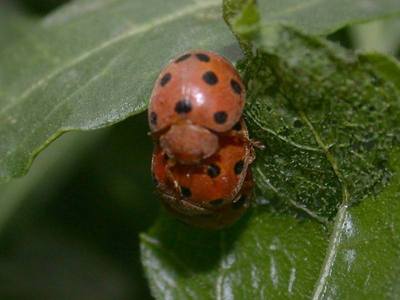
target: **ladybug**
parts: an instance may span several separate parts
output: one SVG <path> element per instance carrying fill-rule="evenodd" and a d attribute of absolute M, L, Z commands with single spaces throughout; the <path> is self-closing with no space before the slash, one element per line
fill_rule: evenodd
<path fill-rule="evenodd" d="M 219 136 L 219 147 L 213 155 L 194 165 L 181 164 L 171 159 L 168 153 L 161 147 L 160 143 L 156 144 L 152 160 L 152 173 L 158 189 L 161 194 L 164 206 L 177 217 L 186 223 L 199 227 L 211 229 L 217 229 L 231 225 L 246 211 L 250 204 L 250 196 L 253 184 L 251 173 L 249 166 L 254 159 L 253 144 L 248 142 L 248 131 L 242 119 L 229 133 Z"/>
<path fill-rule="evenodd" d="M 223 57 L 213 52 L 201 50 L 193 50 L 174 58 L 161 72 L 152 91 L 148 113 L 150 128 L 153 135 L 159 141 L 159 145 L 170 158 L 182 164 L 196 164 L 214 155 L 219 150 L 219 134 L 229 132 L 237 124 L 241 117 L 245 101 L 245 88 L 239 75 L 231 63 Z"/>

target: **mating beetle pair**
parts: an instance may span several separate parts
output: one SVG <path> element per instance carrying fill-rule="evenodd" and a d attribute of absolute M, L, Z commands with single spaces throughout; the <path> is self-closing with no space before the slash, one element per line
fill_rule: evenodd
<path fill-rule="evenodd" d="M 153 176 L 166 208 L 184 222 L 203 228 L 218 229 L 234 223 L 249 207 L 253 182 L 249 166 L 254 159 L 254 152 L 242 114 L 245 101 L 245 88 L 239 75 L 230 62 L 219 55 L 208 51 L 196 50 L 184 54 L 173 60 L 163 69 L 156 82 L 151 96 L 148 115 L 150 128 L 155 141 L 155 148 L 152 160 L 152 170 Z"/>

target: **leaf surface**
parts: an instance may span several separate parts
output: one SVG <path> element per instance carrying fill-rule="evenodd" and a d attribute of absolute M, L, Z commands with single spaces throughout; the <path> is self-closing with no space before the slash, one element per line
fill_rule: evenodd
<path fill-rule="evenodd" d="M 49 143 L 63 132 L 77 129 L 86 130 L 106 126 L 145 110 L 152 85 L 162 66 L 180 52 L 194 48 L 205 48 L 218 51 L 227 56 L 235 45 L 232 35 L 221 18 L 220 1 L 216 0 L 197 1 L 193 0 L 174 0 L 170 1 L 152 0 L 146 1 L 108 0 L 91 1 L 81 0 L 67 5 L 51 14 L 36 26 L 22 39 L 0 50 L 0 166 L 0 178 L 3 180 L 22 175 L 26 171 L 34 156 Z"/>
<path fill-rule="evenodd" d="M 261 0 L 257 2 L 262 16 L 263 24 L 286 24 L 305 32 L 312 34 L 328 34 L 348 25 L 360 23 L 379 18 L 394 16 L 400 13 L 400 3 L 396 0 L 381 0 L 377 1 L 363 0 L 356 0 L 352 1 L 344 0 Z"/>
<path fill-rule="evenodd" d="M 323 39 L 307 36 L 292 28 L 256 22 L 263 19 L 262 11 L 247 5 L 239 15 L 232 14 L 234 23 L 233 28 L 244 46 L 250 45 L 256 50 L 238 65 L 248 85 L 246 116 L 253 138 L 266 144 L 266 150 L 257 152 L 257 159 L 253 167 L 257 188 L 254 208 L 245 217 L 231 228 L 218 232 L 199 231 L 173 221 L 164 215 L 152 230 L 142 236 L 142 260 L 154 294 L 159 299 L 183 299 L 199 297 L 203 299 L 324 299 L 329 298 L 362 299 L 369 295 L 386 295 L 388 299 L 399 296 L 395 280 L 398 268 L 390 263 L 398 260 L 398 208 L 394 203 L 399 197 L 399 155 L 398 150 L 400 133 L 400 91 L 396 83 L 400 71 L 396 62 L 382 55 L 357 55 Z M 382 244 L 386 249 L 384 255 L 379 251 Z"/>

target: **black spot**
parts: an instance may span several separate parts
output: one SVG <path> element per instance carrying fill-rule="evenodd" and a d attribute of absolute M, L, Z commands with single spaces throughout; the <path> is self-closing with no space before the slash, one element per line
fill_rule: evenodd
<path fill-rule="evenodd" d="M 196 57 L 201 61 L 204 62 L 208 62 L 210 61 L 210 57 L 207 55 L 202 53 L 198 53 L 197 55 L 196 53 Z"/>
<path fill-rule="evenodd" d="M 191 197 L 192 194 L 190 189 L 186 187 L 181 186 L 181 193 L 184 198 L 187 198 Z"/>
<path fill-rule="evenodd" d="M 241 197 L 232 203 L 232 208 L 236 210 L 241 208 L 245 203 L 246 202 L 246 198 L 245 196 L 241 196 Z"/>
<path fill-rule="evenodd" d="M 174 61 L 176 62 L 174 63 L 178 63 L 183 61 L 187 59 L 192 55 L 188 53 L 189 54 L 185 54 L 180 57 Z"/>
<path fill-rule="evenodd" d="M 215 73 L 211 71 L 207 71 L 209 72 L 204 73 L 202 79 L 203 77 L 203 79 L 206 83 L 210 85 L 215 85 L 216 83 L 217 85 L 218 79 Z"/>
<path fill-rule="evenodd" d="M 151 112 L 150 115 L 150 123 L 155 126 L 157 123 L 157 114 L 155 112 Z"/>
<path fill-rule="evenodd" d="M 236 175 L 239 175 L 243 170 L 244 165 L 244 161 L 243 160 L 239 160 L 238 163 L 237 161 L 234 167 L 234 171 Z"/>
<path fill-rule="evenodd" d="M 214 113 L 214 119 L 216 123 L 221 124 L 225 123 L 227 119 L 228 116 L 226 112 L 222 111 Z"/>
<path fill-rule="evenodd" d="M 211 164 L 208 166 L 207 173 L 211 178 L 215 178 L 216 177 L 220 174 L 220 170 L 219 166 L 218 166 L 214 164 Z"/>
<path fill-rule="evenodd" d="M 241 86 L 236 80 L 232 79 L 230 82 L 232 88 L 235 93 L 240 95 L 242 91 L 242 87 Z"/>
<path fill-rule="evenodd" d="M 166 154 L 168 153 L 164 153 L 163 158 L 166 162 L 169 158 L 170 157 Z"/>
<path fill-rule="evenodd" d="M 161 86 L 165 86 L 171 79 L 172 77 L 170 73 L 167 73 L 161 78 L 160 83 Z"/>
<path fill-rule="evenodd" d="M 192 107 L 190 101 L 186 99 L 183 99 L 177 102 L 175 107 L 175 111 L 179 114 L 189 113 L 191 111 Z"/>
<path fill-rule="evenodd" d="M 215 199 L 217 200 L 213 200 L 209 202 L 212 206 L 216 207 L 221 205 L 225 202 L 224 201 L 223 199 Z"/>
<path fill-rule="evenodd" d="M 238 131 L 242 130 L 241 122 L 240 121 L 236 123 L 233 127 L 234 130 Z"/>

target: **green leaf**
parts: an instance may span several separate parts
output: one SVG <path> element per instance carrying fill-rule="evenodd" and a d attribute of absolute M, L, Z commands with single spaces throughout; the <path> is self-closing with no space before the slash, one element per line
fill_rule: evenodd
<path fill-rule="evenodd" d="M 374 65 L 375 70 L 383 77 L 387 80 L 392 82 L 400 91 L 400 72 L 399 74 L 400 67 L 400 63 L 396 58 L 392 57 L 378 53 L 365 53 L 361 55 L 361 59 L 365 60 Z"/>
<path fill-rule="evenodd" d="M 386 166 L 390 149 L 400 136 L 400 121 L 398 117 L 400 111 L 399 92 L 394 85 L 379 74 L 372 64 L 332 44 L 305 36 L 289 29 L 274 29 L 264 27 L 257 43 L 263 52 L 251 61 L 244 75 L 248 82 L 249 96 L 247 114 L 250 126 L 254 131 L 253 135 L 268 145 L 267 150 L 259 154 L 255 172 L 261 175 L 256 179 L 265 196 L 275 202 L 277 206 L 282 205 L 282 198 L 287 200 L 285 205 L 291 204 L 299 208 L 304 207 L 307 214 L 321 217 L 330 218 L 336 213 L 336 209 L 343 203 L 347 205 L 361 201 L 370 193 L 377 193 L 390 176 L 390 172 Z M 253 75 L 261 72 L 265 75 L 261 78 Z"/>
<path fill-rule="evenodd" d="M 400 271 L 399 265 L 400 251 L 399 245 L 400 241 L 400 151 L 396 150 L 392 156 L 391 165 L 395 174 L 392 178 L 390 184 L 376 197 L 371 196 L 360 205 L 339 212 L 341 222 L 337 222 L 333 233 L 320 277 L 314 292 L 314 299 L 397 299 L 400 294 L 398 275 Z"/>
<path fill-rule="evenodd" d="M 176 54 L 191 48 L 205 48 L 227 54 L 235 44 L 233 37 L 221 18 L 220 1 L 216 0 L 197 1 L 193 0 L 173 0 L 169 1 L 155 0 L 144 1 L 112 0 L 96 1 L 83 0 L 74 2 L 51 14 L 29 32 L 24 39 L 0 50 L 0 178 L 3 180 L 24 174 L 33 159 L 42 149 L 63 132 L 79 129 L 91 129 L 109 125 L 145 110 L 152 85 L 161 67 Z"/>
<path fill-rule="evenodd" d="M 260 20 L 260 15 L 255 5 L 256 0 L 224 0 L 224 7 L 223 14 L 225 20 L 232 20 L 231 23 L 235 23 L 235 28 L 238 30 L 233 30 L 233 32 L 237 38 L 242 48 L 246 54 L 250 54 L 252 50 L 251 47 L 251 41 L 253 33 L 258 30 L 258 24 Z M 243 7 L 240 14 L 237 14 L 237 11 Z"/>
<path fill-rule="evenodd" d="M 396 63 L 384 56 L 359 56 L 325 40 L 309 36 L 287 27 L 257 24 L 257 18 L 247 15 L 254 8 L 245 5 L 242 14 L 233 14 L 236 33 L 246 42 L 252 41 L 254 55 L 248 54 L 239 66 L 247 84 L 248 96 L 245 114 L 253 138 L 266 144 L 265 151 L 258 151 L 253 170 L 257 187 L 255 205 L 246 216 L 231 228 L 218 232 L 204 232 L 178 223 L 163 215 L 148 233 L 142 235 L 142 259 L 154 296 L 159 299 L 186 299 L 190 298 L 213 299 L 346 299 L 383 298 L 398 298 L 400 294 L 396 280 L 398 273 L 397 262 L 400 253 L 398 227 L 399 206 L 395 204 L 400 194 L 400 154 L 399 150 L 400 134 L 400 90 L 396 84 L 400 71 Z M 247 14 L 242 29 L 236 22 Z"/>
<path fill-rule="evenodd" d="M 377 0 L 373 1 L 367 0 L 352 0 L 354 1 L 343 0 L 259 0 L 258 3 L 262 16 L 262 21 L 264 25 L 284 24 L 289 25 L 304 32 L 318 35 L 331 33 L 339 29 L 348 25 L 360 23 L 375 19 L 398 15 L 400 12 L 400 2 L 397 0 Z"/>
<path fill-rule="evenodd" d="M 200 231 L 175 222 L 164 215 L 149 233 L 142 234 L 142 258 L 153 294 L 158 299 L 186 299 L 190 298 L 213 299 L 311 299 L 326 299 L 330 297 L 336 299 L 379 299 L 386 293 L 387 298 L 398 298 L 400 291 L 396 288 L 399 271 L 398 262 L 400 255 L 399 243 L 400 207 L 397 202 L 400 192 L 400 152 L 393 153 L 392 165 L 396 173 L 391 182 L 378 197 L 371 197 L 358 206 L 342 210 L 336 223 L 328 228 L 310 220 L 297 220 L 287 215 L 280 215 L 270 212 L 266 203 L 255 208 L 231 229 L 213 233 Z"/>
<path fill-rule="evenodd" d="M 322 264 L 324 252 L 327 244 L 324 227 L 309 220 L 301 222 L 289 216 L 271 214 L 266 207 L 259 206 L 233 227 L 225 231 L 210 232 L 194 229 L 163 216 L 150 232 L 141 235 L 141 247 L 142 259 L 153 294 L 157 299 L 273 299 L 293 296 L 297 299 L 308 297 L 318 277 L 318 268 Z"/>
<path fill-rule="evenodd" d="M 400 18 L 394 18 L 387 20 L 381 20 L 365 24 L 358 25 L 350 27 L 350 32 L 355 48 L 362 51 L 373 51 L 380 52 L 388 54 L 395 56 L 400 49 Z"/>

